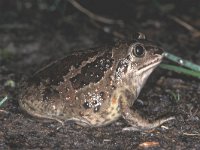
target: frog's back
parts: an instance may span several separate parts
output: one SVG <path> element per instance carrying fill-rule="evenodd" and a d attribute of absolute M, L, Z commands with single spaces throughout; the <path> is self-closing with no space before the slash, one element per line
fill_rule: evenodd
<path fill-rule="evenodd" d="M 28 80 L 27 84 L 24 89 L 19 100 L 19 104 L 21 108 L 31 115 L 44 118 L 52 119 L 60 121 L 73 120 L 85 126 L 88 125 L 101 126 L 103 121 L 103 124 L 108 124 L 111 117 L 107 110 L 110 104 L 110 100 L 112 95 L 112 92 L 115 88 L 114 83 L 112 83 L 111 77 L 113 73 L 112 69 L 114 61 L 112 57 L 112 49 L 105 47 L 99 51 L 98 49 L 92 50 L 88 52 L 82 53 L 75 53 L 71 55 L 54 62 L 43 68 L 37 72 Z M 115 121 L 119 116 L 119 114 L 115 113 L 112 116 Z M 113 107 L 112 109 L 117 109 Z"/>

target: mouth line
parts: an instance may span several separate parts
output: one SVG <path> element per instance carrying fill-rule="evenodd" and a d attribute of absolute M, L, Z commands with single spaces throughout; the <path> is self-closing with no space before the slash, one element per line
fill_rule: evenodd
<path fill-rule="evenodd" d="M 160 59 L 156 59 L 156 60 L 148 64 L 147 64 L 137 70 L 140 72 L 143 72 L 155 67 L 156 66 L 159 64 L 160 64 L 161 60 Z"/>

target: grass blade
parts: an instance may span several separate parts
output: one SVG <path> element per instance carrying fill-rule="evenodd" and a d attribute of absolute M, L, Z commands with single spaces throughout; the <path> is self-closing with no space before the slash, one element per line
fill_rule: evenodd
<path fill-rule="evenodd" d="M 200 79 L 200 72 L 199 71 L 195 71 L 188 69 L 178 66 L 171 65 L 165 64 L 161 63 L 163 64 L 160 64 L 160 67 L 164 69 L 171 70 L 169 71 L 174 71 L 180 73 L 181 73 L 195 77 Z"/>
<path fill-rule="evenodd" d="M 200 66 L 190 62 L 190 61 L 185 60 L 170 53 L 165 52 L 164 55 L 166 58 L 181 65 L 190 69 L 196 71 L 200 72 Z"/>

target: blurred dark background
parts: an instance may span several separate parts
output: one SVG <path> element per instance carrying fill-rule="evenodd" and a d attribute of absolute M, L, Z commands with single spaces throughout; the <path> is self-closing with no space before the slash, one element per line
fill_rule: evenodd
<path fill-rule="evenodd" d="M 133 39 L 135 32 L 144 32 L 148 38 L 158 43 L 167 51 L 200 65 L 200 0 L 194 0 L 102 0 L 97 1 L 91 0 L 80 0 L 75 1 L 78 6 L 67 0 L 0 0 L 0 99 L 7 95 L 11 98 L 0 108 L 0 149 L 73 149 L 141 149 L 140 144 L 147 141 L 155 141 L 160 143 L 152 149 L 200 149 L 199 140 L 200 125 L 199 120 L 199 107 L 200 87 L 199 80 L 171 72 L 160 70 L 154 76 L 152 82 L 155 84 L 148 84 L 146 87 L 148 92 L 144 91 L 140 98 L 147 101 L 149 105 L 139 107 L 147 117 L 154 118 L 160 116 L 161 112 L 176 112 L 177 120 L 168 124 L 169 129 L 159 128 L 154 131 L 142 133 L 136 132 L 122 132 L 121 129 L 127 124 L 122 120 L 107 127 L 93 129 L 67 125 L 59 130 L 57 130 L 58 124 L 43 123 L 25 115 L 18 107 L 17 96 L 20 90 L 21 80 L 35 72 L 38 69 L 52 61 L 64 56 L 76 50 L 104 45 L 119 40 Z M 107 17 L 111 23 L 99 20 L 99 15 L 104 21 Z M 182 100 L 178 101 L 174 98 L 179 94 Z"/>

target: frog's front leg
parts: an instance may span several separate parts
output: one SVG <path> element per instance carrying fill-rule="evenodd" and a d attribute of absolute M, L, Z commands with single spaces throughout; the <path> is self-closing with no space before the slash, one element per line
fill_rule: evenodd
<path fill-rule="evenodd" d="M 171 120 L 175 119 L 175 117 L 171 117 L 159 119 L 152 122 L 150 122 L 142 117 L 136 112 L 130 109 L 130 105 L 129 101 L 131 100 L 126 99 L 129 97 L 125 95 L 127 94 L 122 94 L 119 98 L 119 99 L 121 106 L 121 110 L 122 116 L 128 123 L 132 127 L 127 127 L 123 128 L 123 131 L 128 130 L 136 131 L 140 131 L 147 130 L 155 128 L 168 121 Z"/>

